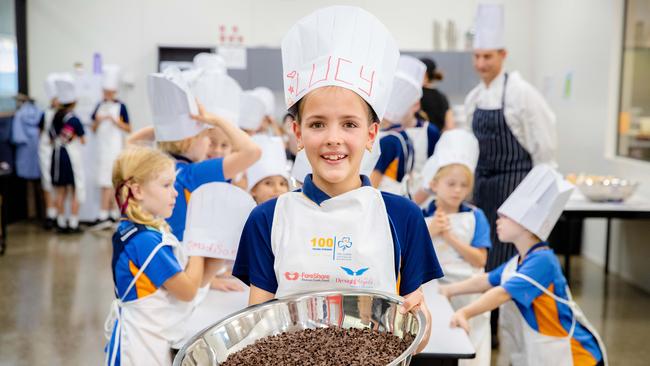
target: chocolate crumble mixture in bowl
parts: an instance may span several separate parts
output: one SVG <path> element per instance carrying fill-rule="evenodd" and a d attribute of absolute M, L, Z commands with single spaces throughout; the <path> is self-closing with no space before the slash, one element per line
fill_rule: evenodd
<path fill-rule="evenodd" d="M 208 327 L 192 338 L 179 352 L 174 361 L 174 366 L 209 365 L 274 365 L 408 365 L 424 334 L 425 320 L 423 312 L 400 314 L 397 310 L 402 301 L 397 296 L 377 291 L 352 290 L 309 293 L 291 296 L 246 308 Z"/>

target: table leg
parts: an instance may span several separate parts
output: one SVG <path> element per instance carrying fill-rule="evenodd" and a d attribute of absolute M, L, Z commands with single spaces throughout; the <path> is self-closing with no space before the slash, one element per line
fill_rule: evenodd
<path fill-rule="evenodd" d="M 605 258 L 604 274 L 608 274 L 609 272 L 610 250 L 610 240 L 611 222 L 611 218 L 607 216 L 606 237 Z"/>
<path fill-rule="evenodd" d="M 571 249 L 576 237 L 572 229 L 572 223 L 576 221 L 569 217 L 567 219 L 567 226 L 569 229 L 568 241 L 564 261 L 564 273 L 568 284 L 570 280 L 570 269 Z"/>

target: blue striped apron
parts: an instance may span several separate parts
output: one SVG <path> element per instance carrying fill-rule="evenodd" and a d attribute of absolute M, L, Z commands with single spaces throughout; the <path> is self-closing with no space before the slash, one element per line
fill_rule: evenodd
<path fill-rule="evenodd" d="M 496 232 L 497 210 L 533 167 L 531 156 L 520 144 L 507 125 L 504 114 L 505 99 L 508 74 L 505 74 L 501 105 L 501 109 L 487 110 L 477 108 L 474 113 L 472 123 L 472 129 L 479 142 L 480 154 L 475 176 L 475 185 L 473 198 L 476 205 L 484 211 L 490 224 L 492 247 L 489 251 L 486 266 L 486 271 L 492 270 L 508 260 L 517 253 L 513 244 L 506 244 L 499 241 Z"/>

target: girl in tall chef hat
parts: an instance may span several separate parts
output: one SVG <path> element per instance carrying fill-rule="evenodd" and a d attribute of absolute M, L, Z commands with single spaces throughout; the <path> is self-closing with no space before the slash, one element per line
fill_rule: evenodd
<path fill-rule="evenodd" d="M 364 152 L 372 147 L 378 131 L 378 121 L 383 117 L 399 55 L 395 41 L 383 24 L 372 15 L 358 7 L 334 6 L 321 9 L 298 21 L 282 40 L 284 90 L 287 107 L 297 116 L 293 127 L 300 149 L 305 151 L 312 169 L 300 191 L 289 192 L 256 207 L 247 220 L 241 237 L 233 274 L 250 286 L 250 305 L 304 291 L 365 288 L 400 294 L 406 298 L 401 312 L 420 307 L 428 315 L 421 290 L 421 285 L 442 275 L 421 211 L 405 198 L 379 191 L 371 186 L 368 177 L 359 174 Z"/>

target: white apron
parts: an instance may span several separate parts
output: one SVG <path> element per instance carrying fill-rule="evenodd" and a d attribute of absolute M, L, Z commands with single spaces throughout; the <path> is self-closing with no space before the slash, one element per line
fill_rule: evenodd
<path fill-rule="evenodd" d="M 96 177 L 97 185 L 101 187 L 112 187 L 112 169 L 114 162 L 121 151 L 123 147 L 124 137 L 124 132 L 117 127 L 114 122 L 107 118 L 100 120 L 96 131 L 97 151 L 97 164 Z M 97 110 L 97 115 L 105 115 L 110 116 L 116 119 L 120 119 L 120 113 L 121 103 L 110 101 L 103 101 Z"/>
<path fill-rule="evenodd" d="M 114 365 L 118 347 L 121 347 L 120 360 L 122 366 L 135 365 L 171 365 L 171 346 L 184 339 L 186 328 L 182 325 L 191 315 L 193 308 L 193 303 L 180 301 L 174 297 L 164 288 L 160 287 L 152 294 L 136 300 L 124 302 L 124 297 L 114 300 L 111 307 L 111 311 L 105 323 L 106 336 L 110 340 L 113 327 L 116 327 L 115 333 L 117 338 L 111 351 L 107 352 L 106 365 Z M 128 294 L 140 276 L 158 251 L 164 246 L 171 246 L 182 268 L 186 266 L 187 260 L 181 246 L 173 235 L 163 232 L 162 242 L 156 246 L 132 280 L 124 295 Z"/>
<path fill-rule="evenodd" d="M 421 188 L 422 184 L 422 177 L 421 172 L 429 157 L 428 154 L 429 143 L 428 136 L 428 124 L 431 122 L 425 121 L 421 127 L 414 127 L 406 129 L 406 132 L 413 146 L 414 155 L 413 162 L 413 169 L 408 182 L 408 186 L 409 192 L 415 192 Z"/>
<path fill-rule="evenodd" d="M 462 257 L 456 250 L 445 242 L 441 236 L 431 238 L 432 240 L 438 260 L 446 276 L 438 280 L 443 284 L 450 284 L 465 280 L 476 274 L 484 272 L 482 268 L 474 267 L 466 261 Z M 470 326 L 469 337 L 476 351 L 476 358 L 467 360 L 459 360 L 459 365 L 474 366 L 484 365 L 489 366 L 491 353 L 490 313 L 488 312 L 473 317 L 469 322 Z M 476 222 L 474 213 L 470 211 L 448 214 L 451 230 L 458 239 L 466 243 L 471 243 L 475 230 Z M 450 303 L 455 311 L 471 303 L 480 297 L 480 294 L 470 294 L 451 297 Z M 428 226 L 434 217 L 429 217 L 425 219 Z"/>
<path fill-rule="evenodd" d="M 531 278 L 523 274 L 516 272 L 519 256 L 515 256 L 508 263 L 504 269 L 501 280 L 502 285 L 513 276 L 518 277 L 530 283 L 558 302 L 567 305 L 573 312 L 572 325 L 567 337 L 559 337 L 544 335 L 531 328 L 513 301 L 508 301 L 500 306 L 499 329 L 499 339 L 501 345 L 497 365 L 530 366 L 540 365 L 567 366 L 573 366 L 573 360 L 571 346 L 571 339 L 577 322 L 589 331 L 596 339 L 604 361 L 604 365 L 608 365 L 605 347 L 598 334 L 586 318 L 577 304 L 573 301 L 569 288 L 566 289 L 569 301 L 559 297 Z"/>
<path fill-rule="evenodd" d="M 41 173 L 41 184 L 44 191 L 48 192 L 52 192 L 53 188 L 50 174 L 52 161 L 52 154 L 53 148 L 51 139 L 48 132 L 49 132 L 56 110 L 49 108 L 44 111 L 44 123 L 42 131 L 39 138 L 39 145 L 38 149 L 39 161 L 39 165 Z"/>
<path fill-rule="evenodd" d="M 80 205 L 85 199 L 85 178 L 83 162 L 83 145 L 79 137 L 75 136 L 71 141 L 65 141 L 59 136 L 54 139 L 54 144 L 53 148 L 55 161 L 50 163 L 58 164 L 58 159 L 61 148 L 65 148 L 68 154 L 70 161 L 73 173 L 75 189 L 75 196 Z M 64 117 L 63 122 L 65 123 L 74 116 L 71 112 Z"/>
<path fill-rule="evenodd" d="M 343 289 L 371 289 L 397 294 L 397 285 L 395 271 L 394 247 L 389 220 L 381 192 L 371 187 L 365 186 L 326 200 L 319 206 L 308 198 L 301 192 L 290 192 L 280 196 L 276 204 L 271 235 L 271 244 L 275 259 L 274 267 L 278 285 L 275 297 L 280 297 L 301 292 Z"/>
<path fill-rule="evenodd" d="M 401 182 L 399 182 L 394 179 L 384 175 L 378 187 L 378 190 L 391 193 L 402 196 L 408 196 L 409 190 L 408 190 L 410 175 L 412 171 L 413 163 L 414 159 L 413 154 L 409 154 L 408 145 L 406 140 L 400 133 L 393 131 L 382 131 L 379 136 L 380 139 L 386 136 L 391 135 L 397 137 L 401 144 L 403 153 L 406 160 L 405 165 L 405 174 Z"/>

